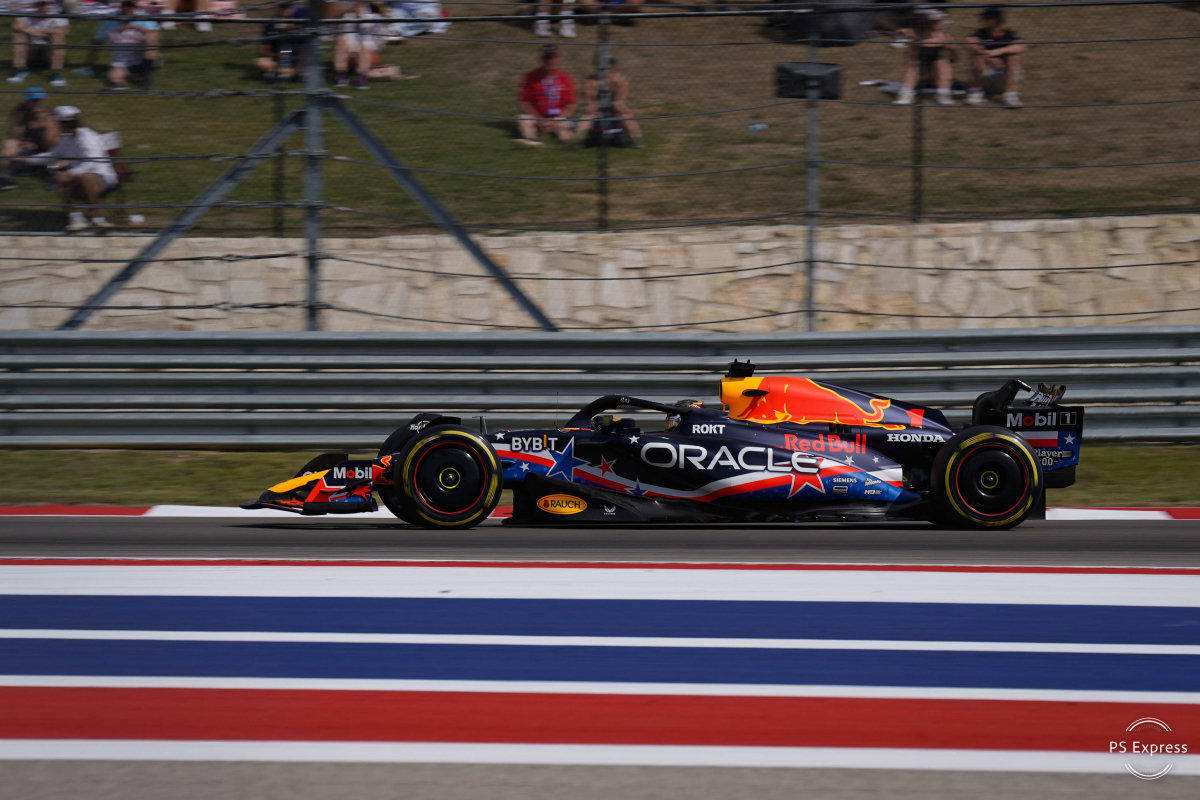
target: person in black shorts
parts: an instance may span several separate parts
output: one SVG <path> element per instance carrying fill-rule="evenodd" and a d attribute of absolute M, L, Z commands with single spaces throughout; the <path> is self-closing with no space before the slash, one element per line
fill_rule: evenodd
<path fill-rule="evenodd" d="M 13 189 L 17 186 L 10 178 L 12 159 L 24 157 L 49 150 L 57 143 L 59 136 L 59 126 L 46 102 L 46 92 L 37 86 L 25 91 L 25 99 L 12 113 L 9 136 L 4 140 L 0 157 L 0 191 Z"/>
<path fill-rule="evenodd" d="M 1021 106 L 1018 90 L 1022 74 L 1022 55 L 1028 49 L 1017 33 L 1006 26 L 1002 9 L 993 5 L 985 9 L 980 15 L 982 26 L 966 39 L 971 55 L 971 88 L 966 102 L 970 104 L 983 104 L 988 95 L 1002 94 L 1001 103 L 1009 108 Z"/>
<path fill-rule="evenodd" d="M 918 84 L 925 80 L 936 89 L 937 102 L 942 105 L 954 105 L 951 93 L 954 51 L 945 28 L 946 13 L 936 9 L 922 8 L 915 11 L 915 27 L 906 57 L 906 71 L 898 97 L 894 102 L 899 105 L 913 104 Z"/>

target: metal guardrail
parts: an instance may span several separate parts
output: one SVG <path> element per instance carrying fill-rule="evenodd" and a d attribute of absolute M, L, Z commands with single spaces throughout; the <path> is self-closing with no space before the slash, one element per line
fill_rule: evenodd
<path fill-rule="evenodd" d="M 670 401 L 684 397 L 711 400 L 728 360 L 751 358 L 763 374 L 803 374 L 916 403 L 944 408 L 953 422 L 967 421 L 973 398 L 1011 378 L 1069 384 L 1066 402 L 1089 406 L 1085 436 L 1091 441 L 1200 441 L 1200 326 L 912 331 L 799 334 L 468 334 L 0 332 L 0 447 L 110 447 L 235 449 L 328 448 L 371 449 L 418 410 L 446 411 L 467 418 L 484 414 L 491 429 L 554 424 L 599 394 L 618 393 Z"/>

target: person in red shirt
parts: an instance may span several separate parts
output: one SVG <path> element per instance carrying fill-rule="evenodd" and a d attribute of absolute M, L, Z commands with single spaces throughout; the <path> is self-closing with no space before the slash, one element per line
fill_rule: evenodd
<path fill-rule="evenodd" d="M 542 66 L 527 73 L 524 77 L 519 101 L 522 113 L 518 117 L 519 138 L 514 141 L 524 146 L 538 147 L 543 145 L 539 138 L 541 133 L 550 132 L 562 143 L 569 143 L 574 137 L 575 121 L 571 118 L 576 108 L 577 101 L 574 83 L 570 76 L 559 69 L 560 57 L 556 45 L 546 45 L 542 50 Z"/>

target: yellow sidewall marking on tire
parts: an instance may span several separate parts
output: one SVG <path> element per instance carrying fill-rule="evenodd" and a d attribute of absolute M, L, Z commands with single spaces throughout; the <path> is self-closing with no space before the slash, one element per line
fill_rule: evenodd
<path fill-rule="evenodd" d="M 1039 484 L 1037 463 L 1033 459 L 1028 450 L 1028 444 L 1021 440 L 991 432 L 983 432 L 961 443 L 947 462 L 945 473 L 945 495 L 959 516 L 969 521 L 988 527 L 997 527 L 1005 525 L 1020 517 L 1030 507 Z M 1034 491 L 1016 513 L 1003 520 L 981 520 L 964 512 L 957 502 L 951 489 L 951 467 L 963 450 L 977 443 L 993 439 L 997 439 L 1013 444 L 1030 465 L 1031 487 Z"/>
<path fill-rule="evenodd" d="M 475 435 L 465 431 L 437 432 L 422 441 L 409 453 L 401 472 L 402 484 L 405 494 L 412 498 L 414 497 L 410 487 L 410 469 L 417 454 L 426 444 L 450 436 L 463 437 L 479 445 L 493 467 L 493 473 L 484 504 L 485 508 L 497 494 L 499 483 L 498 474 L 499 465 L 494 456 L 490 445 L 484 440 Z M 442 525 L 461 525 L 478 517 L 482 510 L 465 519 L 448 522 L 433 519 L 418 509 L 417 514 L 431 523 Z"/>

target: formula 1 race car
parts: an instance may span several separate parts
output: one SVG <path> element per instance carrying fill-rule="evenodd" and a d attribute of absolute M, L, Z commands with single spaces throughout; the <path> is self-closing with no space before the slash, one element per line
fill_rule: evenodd
<path fill-rule="evenodd" d="M 1030 518 L 1045 518 L 1045 490 L 1073 485 L 1081 444 L 1084 408 L 1059 405 L 1065 386 L 1041 384 L 1036 391 L 1016 379 L 975 399 L 970 426 L 955 431 L 941 412 L 807 378 L 754 376 L 755 365 L 734 361 L 720 384 L 720 405 L 685 399 L 673 405 L 611 394 L 587 404 L 561 428 L 487 432 L 471 430 L 454 417 L 424 412 L 388 437 L 373 460 L 351 460 L 344 454 L 318 455 L 292 479 L 274 486 L 242 508 L 287 510 L 306 515 L 376 511 L 375 494 L 398 519 L 429 528 L 469 528 L 485 520 L 497 505 L 503 488 L 514 492 L 511 524 L 760 522 L 926 520 L 956 528 L 1008 529 Z M 606 413 L 625 406 L 664 414 L 664 430 L 643 430 L 632 420 Z M 1035 392 L 1019 406 L 1013 402 L 1021 390 Z"/>

